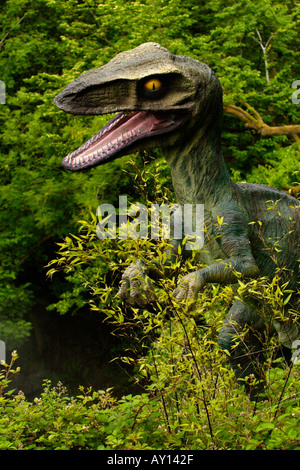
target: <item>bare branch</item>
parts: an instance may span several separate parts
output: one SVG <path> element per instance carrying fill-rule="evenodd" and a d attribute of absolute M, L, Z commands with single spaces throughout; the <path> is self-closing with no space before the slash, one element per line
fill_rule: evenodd
<path fill-rule="evenodd" d="M 265 45 L 263 43 L 262 37 L 259 31 L 259 30 L 256 29 L 256 33 L 257 33 L 259 39 L 256 39 L 256 40 L 259 44 L 260 45 L 263 52 L 263 57 L 265 65 L 266 80 L 268 84 L 270 83 L 269 72 L 269 68 L 267 55 L 267 51 L 273 37 L 277 32 L 271 34 L 267 41 Z"/>
<path fill-rule="evenodd" d="M 224 105 L 224 113 L 232 115 L 236 117 L 245 123 L 246 127 L 252 128 L 258 133 L 263 136 L 271 136 L 288 135 L 292 137 L 294 141 L 299 143 L 300 141 L 298 134 L 300 134 L 300 124 L 296 124 L 279 126 L 270 126 L 266 124 L 261 116 L 255 108 L 250 105 L 246 102 L 241 99 L 238 100 L 244 108 L 241 107 L 234 104 L 228 104 Z M 223 87 L 223 91 L 227 94 L 231 94 L 228 90 Z"/>
<path fill-rule="evenodd" d="M 253 117 L 249 112 L 238 106 L 232 104 L 228 104 L 224 106 L 224 111 L 225 113 L 233 115 L 243 121 L 247 127 L 251 128 L 263 136 L 272 136 L 287 135 L 300 134 L 300 125 L 296 125 L 270 126 L 264 122 L 258 113 L 252 108 L 252 112 L 257 116 Z M 299 139 L 294 139 L 297 141 Z"/>

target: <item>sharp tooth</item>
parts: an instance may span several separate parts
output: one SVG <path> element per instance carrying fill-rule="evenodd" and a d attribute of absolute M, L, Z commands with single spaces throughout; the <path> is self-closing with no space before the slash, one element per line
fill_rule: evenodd
<path fill-rule="evenodd" d="M 136 136 L 136 133 L 134 129 L 132 132 L 133 137 L 134 136 Z"/>
<path fill-rule="evenodd" d="M 129 133 L 129 137 L 132 138 L 132 133 L 130 129 Z"/>

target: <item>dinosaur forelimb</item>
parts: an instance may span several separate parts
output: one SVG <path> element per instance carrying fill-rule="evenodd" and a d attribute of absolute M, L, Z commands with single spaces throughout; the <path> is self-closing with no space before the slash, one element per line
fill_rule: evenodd
<path fill-rule="evenodd" d="M 180 300 L 187 299 L 196 299 L 199 292 L 206 283 L 214 282 L 223 284 L 228 283 L 233 283 L 237 282 L 237 279 L 240 274 L 244 277 L 249 278 L 256 278 L 259 274 L 259 270 L 253 259 L 240 257 L 236 257 L 221 261 L 184 276 L 173 293 L 176 299 Z"/>

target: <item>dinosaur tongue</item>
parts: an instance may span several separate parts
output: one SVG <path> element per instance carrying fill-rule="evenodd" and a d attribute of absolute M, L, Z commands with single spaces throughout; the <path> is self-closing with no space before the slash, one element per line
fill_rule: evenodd
<path fill-rule="evenodd" d="M 127 114 L 122 112 L 118 114 L 94 136 L 79 148 L 63 159 L 63 165 L 66 169 L 73 170 L 80 170 L 92 166 L 98 165 L 112 159 L 121 151 L 135 142 L 145 137 L 171 130 L 176 124 L 172 117 L 164 113 L 157 113 L 141 111 L 142 112 L 134 112 Z"/>

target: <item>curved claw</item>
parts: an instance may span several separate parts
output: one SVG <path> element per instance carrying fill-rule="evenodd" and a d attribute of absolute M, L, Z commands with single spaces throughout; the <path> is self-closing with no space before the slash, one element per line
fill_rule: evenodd
<path fill-rule="evenodd" d="M 135 264 L 132 264 L 127 268 L 122 277 L 121 284 L 118 294 L 120 298 L 133 307 L 137 307 L 144 308 L 151 303 L 157 300 L 156 296 L 154 292 L 153 286 L 147 274 L 147 269 L 143 261 L 140 261 Z"/>
<path fill-rule="evenodd" d="M 173 292 L 173 296 L 178 300 L 185 300 L 189 299 L 192 300 L 196 300 L 199 291 L 204 284 L 198 271 L 187 275 L 182 278 L 177 287 Z"/>

